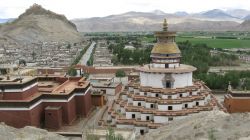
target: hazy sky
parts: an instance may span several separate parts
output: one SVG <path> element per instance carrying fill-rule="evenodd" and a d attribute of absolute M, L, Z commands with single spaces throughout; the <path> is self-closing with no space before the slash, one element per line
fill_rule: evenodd
<path fill-rule="evenodd" d="M 165 12 L 172 13 L 178 11 L 186 11 L 190 13 L 203 11 L 213 9 L 220 8 L 218 9 L 240 8 L 250 10 L 250 0 L 0 0 L 0 18 L 14 18 L 22 13 L 30 6 L 34 3 L 40 4 L 46 9 L 48 9 L 57 13 L 66 15 L 67 18 L 71 19 L 75 18 L 96 17 L 100 17 L 109 15 L 114 14 L 118 14 L 130 11 L 137 11 L 148 12 L 157 9 L 161 10 Z"/>

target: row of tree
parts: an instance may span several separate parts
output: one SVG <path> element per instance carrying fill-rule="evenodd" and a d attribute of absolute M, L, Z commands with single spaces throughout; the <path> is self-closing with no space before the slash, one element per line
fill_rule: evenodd
<path fill-rule="evenodd" d="M 194 74 L 196 75 L 202 73 L 207 73 L 209 69 L 210 66 L 237 66 L 238 64 L 238 57 L 234 55 L 224 53 L 216 55 L 212 55 L 210 54 L 211 48 L 209 47 L 205 44 L 197 44 L 193 45 L 188 41 L 184 41 L 186 42 L 178 42 L 178 45 L 182 53 L 182 63 L 193 65 L 193 66 L 197 67 L 197 71 Z"/>
<path fill-rule="evenodd" d="M 112 63 L 117 64 L 132 65 L 141 64 L 139 65 L 145 64 L 150 62 L 150 58 L 151 48 L 144 48 L 146 49 L 140 48 L 142 49 L 137 48 L 134 50 L 125 49 L 123 43 L 120 43 L 116 45 L 112 44 L 111 43 L 108 47 L 109 49 L 114 55 L 112 59 Z"/>
<path fill-rule="evenodd" d="M 244 89 L 250 90 L 250 71 L 229 71 L 231 72 L 227 72 L 225 75 L 221 75 L 213 73 L 209 74 L 203 73 L 197 75 L 196 77 L 202 80 L 207 84 L 209 88 L 214 89 L 223 89 L 223 90 L 227 89 L 229 82 L 231 82 L 231 86 L 235 89 L 245 90 Z"/>

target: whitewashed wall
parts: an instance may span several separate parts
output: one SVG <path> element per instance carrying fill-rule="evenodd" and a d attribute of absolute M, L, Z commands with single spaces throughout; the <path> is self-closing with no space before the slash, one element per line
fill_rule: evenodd
<path fill-rule="evenodd" d="M 137 119 L 141 118 L 141 113 L 139 112 L 126 112 L 126 119 L 132 119 L 132 114 L 135 114 L 135 119 Z"/>
<path fill-rule="evenodd" d="M 158 110 L 163 111 L 168 111 L 168 106 L 172 106 L 172 109 L 173 111 L 182 110 L 182 104 L 166 105 L 164 105 L 158 104 Z"/>
<path fill-rule="evenodd" d="M 148 73 L 140 72 L 140 76 L 141 86 L 149 86 L 157 88 L 164 88 L 164 86 L 162 82 L 163 77 L 164 79 L 165 74 L 153 73 Z M 172 74 L 172 76 L 175 80 L 174 83 L 173 88 L 179 88 L 187 86 L 191 86 L 193 85 L 192 80 L 192 72 L 188 73 L 176 74 Z"/>
<path fill-rule="evenodd" d="M 175 88 L 179 88 L 187 86 L 191 86 L 193 85 L 192 80 L 192 72 L 188 73 L 176 74 L 172 74 L 172 76 L 175 80 L 173 87 Z"/>
<path fill-rule="evenodd" d="M 142 108 L 143 107 L 147 106 L 145 105 L 145 101 L 133 101 L 133 106 L 138 106 L 138 103 L 141 103 Z"/>
<path fill-rule="evenodd" d="M 120 124 L 116 124 L 117 128 L 126 129 L 133 129 L 134 127 L 134 125 L 128 125 Z"/>
<path fill-rule="evenodd" d="M 149 119 L 152 120 L 154 119 L 153 114 L 141 114 L 141 120 L 143 121 L 147 121 L 147 116 L 149 116 Z"/>

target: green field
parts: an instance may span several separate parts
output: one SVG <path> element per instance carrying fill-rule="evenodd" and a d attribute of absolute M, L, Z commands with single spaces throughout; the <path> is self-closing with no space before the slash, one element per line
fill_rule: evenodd
<path fill-rule="evenodd" d="M 198 38 L 182 37 L 177 37 L 176 40 L 178 42 L 180 42 L 188 40 L 193 44 L 204 43 L 208 45 L 209 47 L 214 48 L 250 48 L 250 40 L 233 39 L 220 39 L 204 38 Z"/>

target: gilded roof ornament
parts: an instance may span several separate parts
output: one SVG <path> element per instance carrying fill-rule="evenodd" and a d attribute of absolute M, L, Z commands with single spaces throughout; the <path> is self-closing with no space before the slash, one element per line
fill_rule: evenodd
<path fill-rule="evenodd" d="M 168 29 L 168 24 L 166 19 L 165 17 L 163 24 L 163 31 L 167 31 Z"/>

